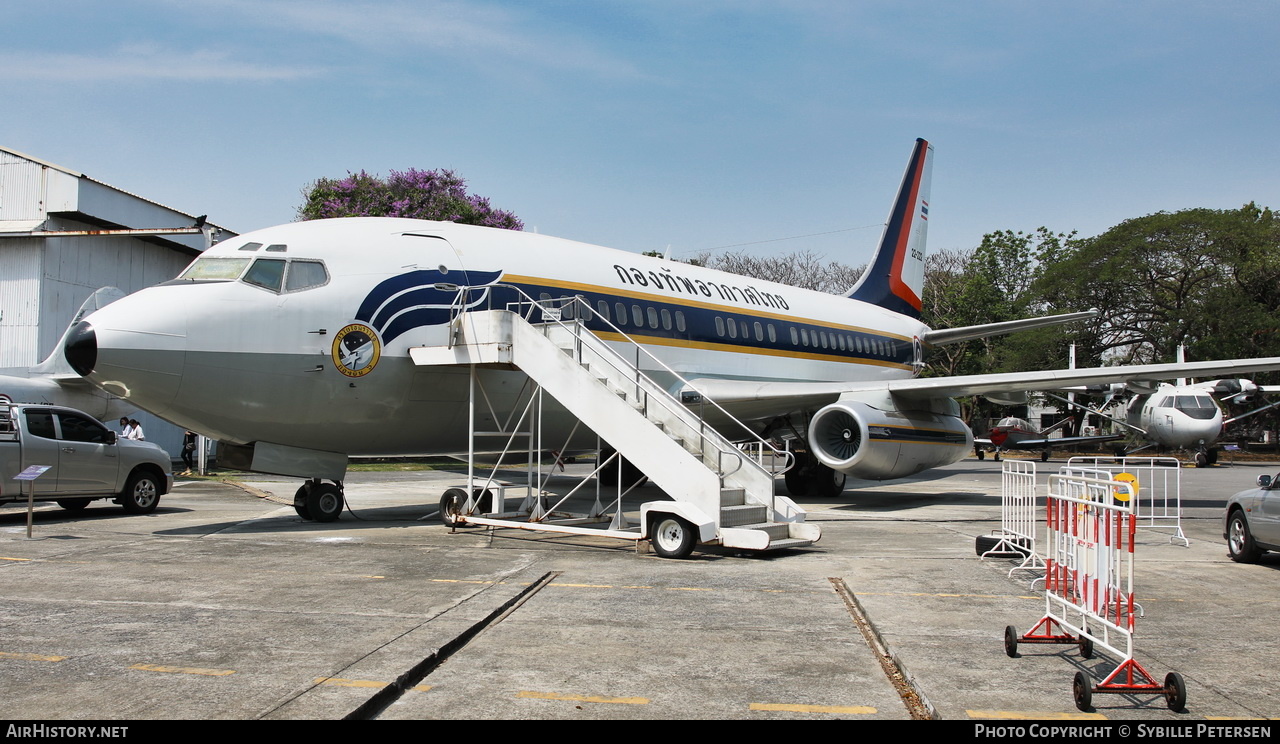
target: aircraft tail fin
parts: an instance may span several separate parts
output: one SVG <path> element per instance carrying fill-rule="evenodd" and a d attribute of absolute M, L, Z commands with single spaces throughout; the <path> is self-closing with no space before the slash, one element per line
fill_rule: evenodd
<path fill-rule="evenodd" d="M 851 298 L 871 303 L 914 318 L 921 317 L 924 276 L 924 263 L 933 152 L 933 147 L 923 139 L 918 138 L 877 251 L 867 270 L 847 296 Z"/>
<path fill-rule="evenodd" d="M 63 376 L 79 378 L 63 355 L 64 345 L 73 328 L 89 314 L 125 296 L 124 292 L 115 287 L 103 287 L 93 292 L 82 305 L 73 318 L 62 336 L 48 357 L 39 364 L 31 369 L 31 376 Z"/>

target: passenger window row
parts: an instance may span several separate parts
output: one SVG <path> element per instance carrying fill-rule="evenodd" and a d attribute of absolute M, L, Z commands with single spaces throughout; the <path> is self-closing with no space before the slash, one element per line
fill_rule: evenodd
<path fill-rule="evenodd" d="M 687 321 L 683 311 L 618 301 L 611 304 L 605 300 L 598 300 L 594 309 L 587 303 L 575 303 L 566 299 L 554 298 L 544 291 L 538 299 L 545 307 L 561 303 L 564 320 L 579 318 L 589 322 L 595 314 L 621 328 L 631 328 L 687 332 Z M 793 346 L 853 352 L 888 358 L 894 358 L 902 349 L 898 342 L 854 334 L 815 330 L 791 326 L 787 328 Z M 714 319 L 716 335 L 722 338 L 750 340 L 761 342 L 778 343 L 778 331 L 773 323 L 745 320 L 716 315 Z"/>

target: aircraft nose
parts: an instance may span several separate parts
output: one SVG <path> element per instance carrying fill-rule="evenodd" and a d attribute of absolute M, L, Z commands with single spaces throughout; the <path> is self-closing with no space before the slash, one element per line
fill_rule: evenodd
<path fill-rule="evenodd" d="M 82 376 L 87 376 L 92 373 L 97 363 L 98 346 L 96 333 L 92 325 L 82 320 L 72 330 L 68 337 L 64 346 L 64 357 L 76 373 Z"/>

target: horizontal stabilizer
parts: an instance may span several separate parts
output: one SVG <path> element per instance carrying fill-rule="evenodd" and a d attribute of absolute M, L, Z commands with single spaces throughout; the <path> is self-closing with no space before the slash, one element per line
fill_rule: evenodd
<path fill-rule="evenodd" d="M 979 325 L 948 329 L 930 330 L 923 335 L 922 340 L 926 345 L 937 346 L 1002 335 L 1018 331 L 1068 323 L 1080 320 L 1092 319 L 1099 315 L 1099 310 L 1094 309 L 1081 312 Z"/>

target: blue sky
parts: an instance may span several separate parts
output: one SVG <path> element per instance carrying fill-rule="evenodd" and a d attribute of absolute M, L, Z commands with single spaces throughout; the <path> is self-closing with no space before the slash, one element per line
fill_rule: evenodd
<path fill-rule="evenodd" d="M 303 188 L 317 177 L 413 168 L 454 168 L 497 207 L 512 210 L 538 232 L 635 251 L 670 248 L 677 257 L 726 246 L 762 254 L 810 249 L 853 265 L 870 257 L 915 137 L 936 145 L 930 229 L 931 249 L 973 249 L 990 230 L 1048 228 L 1094 235 L 1127 218 L 1192 207 L 1235 208 L 1250 200 L 1276 208 L 1280 115 L 1280 4 L 1269 1 L 1212 2 L 848 1 L 592 0 L 499 1 L 163 0 L 0 2 L 7 32 L 0 38 L 1 144 L 242 232 L 292 220 Z"/>

